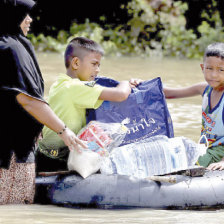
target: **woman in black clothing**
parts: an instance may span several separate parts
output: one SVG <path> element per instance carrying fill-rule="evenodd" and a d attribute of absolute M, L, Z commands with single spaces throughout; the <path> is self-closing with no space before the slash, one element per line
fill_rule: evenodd
<path fill-rule="evenodd" d="M 30 42 L 26 37 L 29 30 L 32 19 L 28 14 L 35 4 L 34 0 L 0 0 L 0 65 L 1 70 L 0 75 L 0 101 L 1 105 L 0 124 L 1 124 L 0 133 L 1 144 L 0 151 L 0 204 L 15 203 L 32 203 L 34 195 L 35 177 L 34 152 L 37 139 L 44 124 L 56 132 L 70 149 L 74 148 L 79 151 L 79 146 L 86 147 L 76 136 L 72 131 L 68 129 L 65 125 L 54 113 L 43 98 L 44 92 L 44 85 L 43 80 L 34 51 L 33 47 Z"/>

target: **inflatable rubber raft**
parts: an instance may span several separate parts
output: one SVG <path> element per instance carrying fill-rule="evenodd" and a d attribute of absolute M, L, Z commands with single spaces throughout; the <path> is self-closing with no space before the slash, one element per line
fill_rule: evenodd
<path fill-rule="evenodd" d="M 129 145 L 130 155 L 136 154 L 136 159 L 126 154 L 123 158 L 128 159 L 123 171 L 130 171 L 124 175 L 112 173 L 108 174 L 94 174 L 84 179 L 79 174 L 62 174 L 47 176 L 38 176 L 36 179 L 36 188 L 35 203 L 42 204 L 49 204 L 65 206 L 105 208 L 146 208 L 169 209 L 188 209 L 224 207 L 224 171 L 211 171 L 207 172 L 203 175 L 195 177 L 177 174 L 168 177 L 176 181 L 164 181 L 167 177 L 160 175 L 160 171 L 164 172 L 164 167 L 168 167 L 168 173 L 172 172 L 172 168 L 180 168 L 184 160 L 179 157 L 173 155 L 183 152 L 175 144 L 174 153 L 168 153 L 169 140 L 165 140 L 159 145 L 164 147 L 154 148 L 154 156 L 148 154 L 152 148 L 152 143 L 158 136 L 162 135 L 170 138 L 174 137 L 172 123 L 162 89 L 162 84 L 159 77 L 141 84 L 131 93 L 126 101 L 119 103 L 104 102 L 101 107 L 94 111 L 88 111 L 88 121 L 95 120 L 106 123 L 121 122 L 126 118 L 130 121 L 127 125 L 129 132 L 121 146 Z M 133 142 L 133 144 L 151 138 L 150 149 L 140 150 L 145 148 L 130 147 Z M 113 87 L 119 84 L 115 81 L 107 78 L 98 79 L 100 85 Z M 159 175 L 163 180 L 153 180 L 151 178 L 136 177 L 130 173 L 139 173 L 144 170 L 143 174 L 151 175 Z M 120 154 L 117 155 L 118 160 L 116 164 L 124 164 L 125 160 L 121 160 Z M 193 147 L 188 153 L 188 163 L 194 152 Z M 144 158 L 148 158 L 149 164 L 147 167 Z M 158 173 L 147 173 L 155 170 L 157 166 Z M 115 157 L 113 157 L 113 164 L 112 168 L 115 164 Z M 133 172 L 127 168 L 129 167 L 133 168 Z M 135 161 L 132 164 L 128 161 Z M 122 152 L 126 152 L 123 147 Z M 185 163 L 190 166 L 195 163 L 190 164 Z M 122 166 L 118 168 L 121 171 Z"/>
<path fill-rule="evenodd" d="M 165 209 L 199 209 L 220 208 L 224 208 L 224 171 L 206 171 L 203 176 L 193 177 L 182 175 L 172 175 L 172 177 L 176 179 L 175 183 L 162 182 L 146 179 L 139 179 L 134 177 L 122 175 L 112 175 L 94 174 L 85 179 L 80 176 L 75 174 L 50 176 L 46 177 L 36 177 L 36 190 L 35 203 L 42 204 L 50 204 L 63 206 L 105 208 L 142 208 Z"/>

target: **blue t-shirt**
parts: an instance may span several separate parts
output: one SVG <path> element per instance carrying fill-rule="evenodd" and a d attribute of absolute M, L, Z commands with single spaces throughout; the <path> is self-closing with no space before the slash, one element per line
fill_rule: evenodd
<path fill-rule="evenodd" d="M 209 147 L 219 146 L 224 144 L 224 113 L 223 115 L 224 101 L 223 94 L 218 103 L 212 110 L 211 107 L 211 94 L 213 89 L 211 86 L 207 86 L 203 94 L 202 109 L 202 126 L 201 135 L 205 135 L 207 138 L 209 143 Z"/>

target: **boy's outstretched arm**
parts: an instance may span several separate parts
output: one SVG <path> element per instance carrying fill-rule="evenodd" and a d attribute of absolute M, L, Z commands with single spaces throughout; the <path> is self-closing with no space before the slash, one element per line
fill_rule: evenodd
<path fill-rule="evenodd" d="M 178 98 L 189 97 L 198 95 L 202 95 L 205 89 L 208 84 L 205 82 L 201 83 L 198 83 L 188 87 L 178 88 L 170 88 L 164 87 L 163 90 L 166 98 L 169 99 Z"/>
<path fill-rule="evenodd" d="M 100 100 L 104 100 L 116 102 L 121 102 L 127 99 L 129 95 L 131 92 L 131 86 L 129 82 L 130 81 L 122 81 L 115 87 L 105 87 L 99 97 Z"/>

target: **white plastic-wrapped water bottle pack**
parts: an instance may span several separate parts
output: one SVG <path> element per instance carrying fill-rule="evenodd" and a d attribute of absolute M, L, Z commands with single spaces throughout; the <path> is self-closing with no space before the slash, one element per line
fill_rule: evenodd
<path fill-rule="evenodd" d="M 101 173 L 108 174 L 112 174 L 129 175 L 134 176 L 139 178 L 143 178 L 154 175 L 161 175 L 186 169 L 190 166 L 194 165 L 197 160 L 198 156 L 205 153 L 196 143 L 189 139 L 182 137 L 168 138 L 167 136 L 159 135 L 146 139 L 143 141 L 126 145 L 119 147 L 113 149 L 109 156 L 104 158 L 101 165 Z"/>

